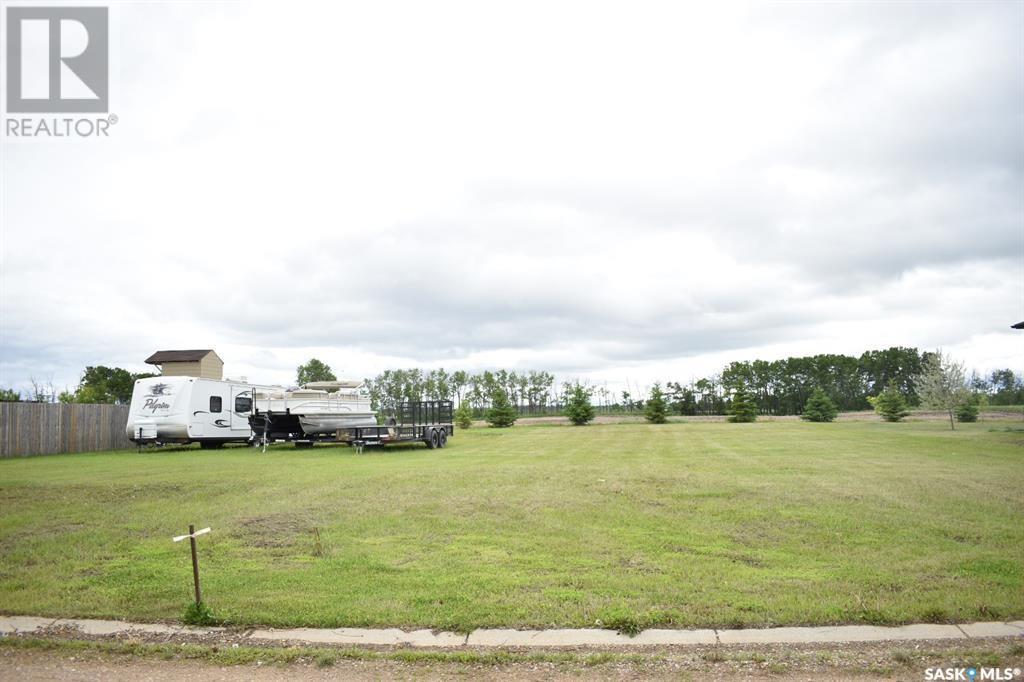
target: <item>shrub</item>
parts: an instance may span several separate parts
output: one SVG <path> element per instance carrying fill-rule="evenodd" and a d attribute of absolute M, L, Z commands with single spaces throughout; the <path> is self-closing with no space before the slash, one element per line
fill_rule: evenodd
<path fill-rule="evenodd" d="M 891 422 L 899 422 L 910 413 L 905 399 L 894 382 L 890 382 L 888 386 L 872 401 L 876 412 L 885 420 Z"/>
<path fill-rule="evenodd" d="M 500 428 L 511 427 L 517 419 L 517 413 L 515 409 L 511 404 L 506 393 L 501 390 L 496 390 L 492 397 L 492 408 L 488 411 L 486 419 L 491 426 Z"/>
<path fill-rule="evenodd" d="M 456 426 L 460 429 L 470 429 L 473 415 L 468 403 L 468 402 L 463 401 L 455 412 L 454 416 Z"/>
<path fill-rule="evenodd" d="M 835 405 L 821 388 L 816 388 L 806 402 L 802 413 L 801 418 L 808 421 L 817 422 L 832 422 L 837 415 L 837 409 Z"/>
<path fill-rule="evenodd" d="M 204 603 L 190 602 L 182 618 L 183 622 L 188 625 L 206 626 L 211 625 L 215 625 L 217 621 L 212 612 Z"/>
<path fill-rule="evenodd" d="M 740 387 L 735 392 L 727 412 L 729 422 L 738 423 L 747 423 L 756 421 L 757 415 L 757 408 L 750 396 L 744 387 Z"/>
<path fill-rule="evenodd" d="M 663 424 L 667 422 L 668 407 L 659 383 L 655 383 L 651 390 L 648 398 L 644 407 L 644 411 L 645 419 L 650 423 L 659 424 Z"/>
<path fill-rule="evenodd" d="M 573 425 L 584 425 L 593 420 L 595 415 L 595 411 L 590 401 L 592 393 L 592 390 L 577 383 L 568 391 L 565 413 Z"/>

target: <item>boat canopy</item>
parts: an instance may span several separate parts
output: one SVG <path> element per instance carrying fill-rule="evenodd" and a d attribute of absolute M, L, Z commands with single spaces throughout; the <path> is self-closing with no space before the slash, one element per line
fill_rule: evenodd
<path fill-rule="evenodd" d="M 310 382 L 303 385 L 303 389 L 314 390 L 324 390 L 331 391 L 345 388 L 352 389 L 361 387 L 364 382 L 360 380 L 338 380 L 336 381 L 322 381 Z"/>

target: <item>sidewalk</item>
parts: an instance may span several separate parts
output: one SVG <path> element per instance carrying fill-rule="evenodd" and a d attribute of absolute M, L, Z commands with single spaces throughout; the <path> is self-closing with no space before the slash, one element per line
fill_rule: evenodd
<path fill-rule="evenodd" d="M 457 647 L 582 647 L 682 645 L 880 642 L 914 640 L 947 640 L 1018 636 L 1024 637 L 1024 620 L 1008 622 L 984 622 L 954 625 L 940 624 L 917 624 L 895 627 L 859 626 L 785 627 L 761 629 L 721 630 L 711 629 L 685 630 L 647 629 L 633 637 L 602 629 L 564 629 L 542 630 L 479 629 L 467 634 L 418 630 L 345 628 L 329 629 L 296 628 L 292 629 L 243 629 L 234 632 L 253 641 L 253 645 L 269 642 L 312 644 L 379 645 L 452 648 Z M 0 616 L 0 635 L 43 633 L 50 628 L 75 628 L 84 635 L 111 636 L 132 634 L 179 635 L 215 635 L 228 629 L 87 619 L 57 619 L 26 616 Z"/>

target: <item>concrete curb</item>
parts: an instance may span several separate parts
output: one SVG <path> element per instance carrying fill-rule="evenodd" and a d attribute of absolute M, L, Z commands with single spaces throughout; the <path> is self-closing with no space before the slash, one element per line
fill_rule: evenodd
<path fill-rule="evenodd" d="M 918 624 L 894 627 L 865 626 L 787 627 L 761 629 L 717 630 L 712 629 L 682 630 L 649 629 L 631 637 L 610 630 L 592 629 L 517 630 L 511 629 L 478 629 L 468 635 L 427 630 L 343 628 L 329 629 L 298 628 L 290 629 L 254 629 L 241 634 L 256 643 L 265 642 L 433 647 L 582 647 L 740 644 L 835 643 L 919 640 L 945 640 L 1024 636 L 1024 621 L 982 622 L 958 625 Z M 86 619 L 55 619 L 26 616 L 0 616 L 0 635 L 42 633 L 52 627 L 73 628 L 86 635 L 109 636 L 133 634 L 180 635 L 211 635 L 225 632 L 226 628 L 133 623 L 122 621 Z"/>

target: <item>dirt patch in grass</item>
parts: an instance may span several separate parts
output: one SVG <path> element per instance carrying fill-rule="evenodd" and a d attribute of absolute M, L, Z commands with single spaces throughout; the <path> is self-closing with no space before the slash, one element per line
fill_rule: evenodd
<path fill-rule="evenodd" d="M 311 540 L 315 524 L 308 514 L 296 512 L 288 512 L 262 515 L 247 518 L 240 520 L 238 531 L 234 534 L 239 537 L 246 546 L 265 549 L 276 549 L 290 547 L 296 544 L 301 540 Z"/>

